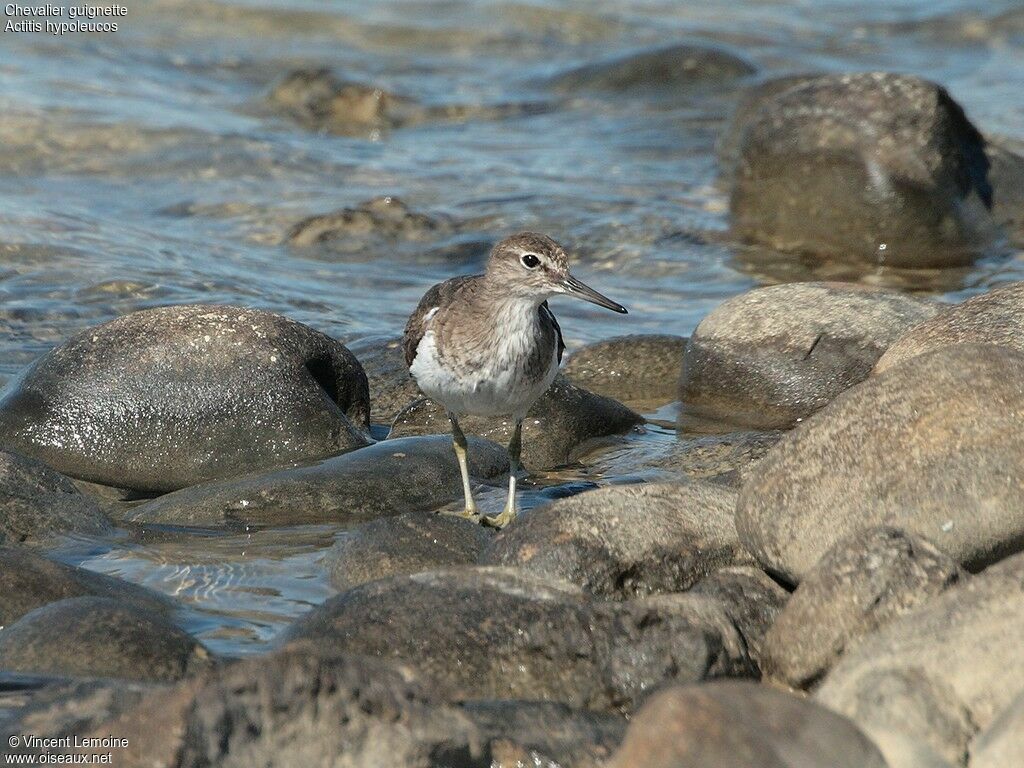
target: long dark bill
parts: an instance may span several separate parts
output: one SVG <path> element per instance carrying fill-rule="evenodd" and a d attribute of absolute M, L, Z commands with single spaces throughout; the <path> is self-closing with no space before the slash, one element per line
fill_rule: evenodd
<path fill-rule="evenodd" d="M 623 314 L 627 314 L 627 309 L 621 305 L 615 302 L 589 287 L 571 275 L 563 281 L 563 285 L 566 289 L 568 294 L 613 311 Z"/>

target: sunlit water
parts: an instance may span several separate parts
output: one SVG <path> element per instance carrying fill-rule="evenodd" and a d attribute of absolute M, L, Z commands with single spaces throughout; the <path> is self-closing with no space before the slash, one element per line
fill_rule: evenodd
<path fill-rule="evenodd" d="M 626 318 L 578 302 L 554 302 L 569 346 L 628 332 L 686 333 L 721 300 L 764 282 L 827 277 L 902 287 L 954 299 L 1024 275 L 1020 258 L 994 254 L 971 269 L 923 274 L 802 264 L 791 258 L 737 248 L 727 237 L 727 202 L 713 151 L 737 91 L 705 89 L 669 98 L 556 95 L 542 86 L 544 78 L 571 66 L 637 48 L 682 41 L 716 43 L 741 54 L 765 72 L 887 69 L 919 73 L 945 84 L 985 133 L 1024 141 L 1024 21 L 999 25 L 987 38 L 971 33 L 987 19 L 1019 6 L 1012 2 L 932 0 L 632 2 L 443 2 L 135 1 L 115 36 L 0 34 L 0 381 L 75 331 L 142 307 L 194 301 L 236 303 L 279 311 L 342 339 L 398 332 L 424 289 L 442 278 L 479 269 L 479 258 L 422 256 L 407 244 L 372 243 L 339 251 L 289 247 L 283 235 L 297 220 L 383 195 L 398 195 L 417 211 L 461 222 L 460 236 L 471 242 L 526 228 L 548 232 L 575 247 L 580 277 L 631 308 Z M 289 620 L 330 595 L 320 560 L 339 530 L 319 527 L 225 535 L 67 543 L 59 557 L 173 594 L 188 606 L 180 621 L 218 651 L 237 653 L 259 649 Z M 355 137 L 317 134 L 266 112 L 260 100 L 272 82 L 295 67 L 314 65 L 436 105 L 534 104 L 521 115 L 423 124 Z M 585 465 L 543 479 L 524 496 L 527 508 L 559 494 L 629 478 L 593 475 Z M 653 426 L 641 441 L 674 440 L 672 431 Z M 671 423 L 671 406 L 652 414 Z"/>

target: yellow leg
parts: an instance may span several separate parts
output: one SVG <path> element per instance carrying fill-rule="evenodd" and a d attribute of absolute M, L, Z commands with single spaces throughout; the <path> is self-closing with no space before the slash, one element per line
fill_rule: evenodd
<path fill-rule="evenodd" d="M 502 528 L 510 523 L 517 515 L 515 500 L 516 490 L 516 475 L 520 467 L 521 447 L 522 441 L 521 436 L 522 420 L 517 420 L 514 428 L 513 435 L 508 447 L 508 452 L 510 465 L 509 488 L 507 501 L 503 512 L 495 517 L 485 517 L 481 519 L 482 524 L 498 528 Z"/>
<path fill-rule="evenodd" d="M 480 519 L 473 496 L 469 476 L 467 454 L 468 447 L 466 438 L 459 425 L 455 415 L 448 413 L 452 428 L 453 445 L 459 464 L 463 486 L 465 505 L 465 509 L 460 513 L 449 513 L 476 521 Z"/>

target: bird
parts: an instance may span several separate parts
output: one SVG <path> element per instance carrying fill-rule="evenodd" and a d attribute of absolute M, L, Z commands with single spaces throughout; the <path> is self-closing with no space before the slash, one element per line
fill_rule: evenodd
<path fill-rule="evenodd" d="M 578 298 L 625 315 L 627 309 L 579 281 L 569 271 L 569 256 L 564 248 L 547 235 L 523 231 L 501 240 L 491 250 L 483 274 L 455 277 L 435 285 L 426 292 L 406 324 L 402 347 L 409 372 L 424 395 L 443 406 L 450 422 L 454 448 L 462 478 L 465 506 L 458 516 L 500 529 L 516 518 L 516 475 L 520 468 L 523 420 L 532 404 L 548 389 L 556 376 L 565 348 L 560 328 L 547 300 L 560 294 Z M 458 420 L 467 415 L 511 417 L 514 427 L 508 450 L 510 471 L 508 498 L 503 511 L 495 517 L 481 516 L 474 501 L 468 471 L 467 442 Z"/>

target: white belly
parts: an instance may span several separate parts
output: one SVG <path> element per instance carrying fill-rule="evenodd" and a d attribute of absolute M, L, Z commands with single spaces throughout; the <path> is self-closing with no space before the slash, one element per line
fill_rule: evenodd
<path fill-rule="evenodd" d="M 440 363 L 437 355 L 435 333 L 429 329 L 420 341 L 410 372 L 423 393 L 456 415 L 509 416 L 522 419 L 531 405 L 550 387 L 558 370 L 557 349 L 553 352 L 551 363 L 540 379 L 532 379 L 525 376 L 526 354 L 509 348 L 500 342 L 491 363 L 471 370 L 452 370 Z"/>

